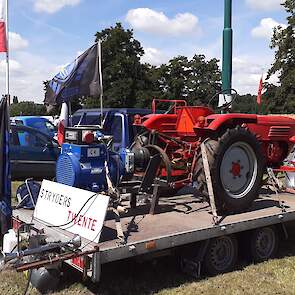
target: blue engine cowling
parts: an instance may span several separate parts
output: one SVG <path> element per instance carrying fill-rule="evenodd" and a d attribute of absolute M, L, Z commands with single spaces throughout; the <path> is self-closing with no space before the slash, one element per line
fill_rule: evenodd
<path fill-rule="evenodd" d="M 108 187 L 106 179 L 106 175 L 105 162 L 107 162 L 110 176 L 113 184 L 117 185 L 124 172 L 124 166 L 121 157 L 117 154 L 108 150 L 105 144 L 80 145 L 69 143 L 63 143 L 61 153 L 57 161 L 56 168 L 56 181 L 63 184 L 89 190 L 96 192 L 107 190 Z"/>

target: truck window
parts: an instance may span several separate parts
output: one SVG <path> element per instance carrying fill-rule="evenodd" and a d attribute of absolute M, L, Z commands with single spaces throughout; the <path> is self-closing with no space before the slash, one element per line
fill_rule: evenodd
<path fill-rule="evenodd" d="M 22 120 L 14 120 L 14 123 L 17 125 L 24 125 Z"/>
<path fill-rule="evenodd" d="M 37 134 L 32 132 L 28 130 L 17 130 L 16 132 L 18 139 L 18 140 L 21 146 L 38 147 L 44 147 L 48 141 L 46 137 L 41 134 Z"/>
<path fill-rule="evenodd" d="M 49 121 L 45 121 L 45 123 L 46 129 L 52 132 L 55 132 L 56 131 L 56 127 Z"/>
<path fill-rule="evenodd" d="M 100 114 L 95 114 L 97 113 L 92 114 L 91 112 L 85 112 L 81 113 L 75 114 L 72 116 L 72 126 L 81 125 L 99 125 L 100 123 Z"/>
<path fill-rule="evenodd" d="M 113 135 L 113 139 L 115 144 L 121 144 L 122 142 L 122 117 L 119 115 L 115 115 L 114 120 L 112 126 Z"/>

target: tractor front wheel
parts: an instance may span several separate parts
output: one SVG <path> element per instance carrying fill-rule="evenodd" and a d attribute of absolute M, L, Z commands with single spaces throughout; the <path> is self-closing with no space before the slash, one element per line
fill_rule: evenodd
<path fill-rule="evenodd" d="M 264 159 L 261 151 L 260 144 L 254 135 L 245 129 L 239 126 L 234 129 L 230 129 L 221 136 L 218 140 L 208 139 L 205 143 L 210 170 L 212 181 L 213 190 L 217 207 L 221 211 L 239 212 L 248 208 L 258 195 L 264 170 Z M 203 165 L 202 156 L 200 152 L 194 175 L 197 187 L 206 197 L 208 195 L 206 180 Z"/>

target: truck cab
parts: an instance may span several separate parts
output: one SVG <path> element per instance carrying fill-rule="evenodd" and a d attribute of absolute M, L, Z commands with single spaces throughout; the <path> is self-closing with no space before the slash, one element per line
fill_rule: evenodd
<path fill-rule="evenodd" d="M 102 110 L 105 119 L 102 132 L 104 134 L 113 136 L 113 151 L 119 153 L 124 149 L 128 149 L 132 144 L 137 133 L 137 127 L 133 126 L 134 120 L 134 116 L 139 115 L 143 116 L 151 113 L 151 111 L 147 109 L 133 108 L 106 108 Z M 100 109 L 80 109 L 74 113 L 71 119 L 72 126 L 91 126 L 100 125 L 101 121 L 101 114 Z"/>

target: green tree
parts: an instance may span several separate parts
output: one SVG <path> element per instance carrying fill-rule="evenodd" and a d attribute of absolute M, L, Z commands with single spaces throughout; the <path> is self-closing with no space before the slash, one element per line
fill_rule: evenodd
<path fill-rule="evenodd" d="M 189 67 L 189 62 L 187 57 L 183 56 L 179 56 L 170 60 L 167 65 L 162 65 L 159 70 L 161 76 L 159 81 L 160 85 L 160 89 L 166 98 L 171 99 L 184 99 L 188 97 L 188 90 L 187 83 L 190 72 Z"/>
<path fill-rule="evenodd" d="M 102 64 L 103 74 L 104 96 L 104 107 L 131 107 L 135 105 L 137 97 L 136 96 L 142 84 L 142 80 L 144 77 L 144 67 L 140 62 L 140 58 L 144 53 L 139 41 L 134 38 L 132 30 L 125 30 L 120 23 L 117 23 L 115 27 L 108 28 L 96 33 L 96 41 L 102 40 Z M 96 104 L 86 99 L 86 106 L 90 104 L 92 106 Z M 99 99 L 93 99 L 98 102 L 96 106 L 99 106 Z"/>
<path fill-rule="evenodd" d="M 207 104 L 212 96 L 221 89 L 221 75 L 217 59 L 206 60 L 204 55 L 196 55 L 190 60 L 184 56 L 179 56 L 172 59 L 166 65 L 162 65 L 158 70 L 158 78 L 159 88 L 163 97 L 170 99 L 185 99 L 189 104 L 194 105 Z"/>
<path fill-rule="evenodd" d="M 247 95 L 238 95 L 235 100 L 232 106 L 232 112 L 243 113 L 257 113 L 257 106 L 256 99 L 257 101 L 257 96 L 249 94 L 245 94 Z"/>
<path fill-rule="evenodd" d="M 158 68 L 149 64 L 146 63 L 142 65 L 142 77 L 138 82 L 138 87 L 136 90 L 136 99 L 134 107 L 145 108 L 150 108 L 153 98 L 162 98 L 162 93 L 160 87 L 159 81 L 160 77 Z"/>
<path fill-rule="evenodd" d="M 13 104 L 19 103 L 18 102 L 18 97 L 17 96 L 13 96 Z"/>
<path fill-rule="evenodd" d="M 274 74 L 278 74 L 280 84 L 277 88 L 273 84 L 268 84 L 268 93 L 273 96 L 269 96 L 269 110 L 273 113 L 293 113 L 295 109 L 295 32 L 295 0 L 286 0 L 283 5 L 286 11 L 289 15 L 287 18 L 288 24 L 286 28 L 279 27 L 275 28 L 273 37 L 271 43 L 271 48 L 276 50 L 274 63 L 268 73 L 268 78 Z"/>
<path fill-rule="evenodd" d="M 33 116 L 46 115 L 46 109 L 45 105 L 39 104 L 35 104 L 34 102 L 26 101 L 22 101 L 24 102 L 15 103 L 11 104 L 10 109 L 10 115 L 13 116 L 18 116 L 23 115 L 21 116 L 31 115 Z"/>
<path fill-rule="evenodd" d="M 203 55 L 195 55 L 189 62 L 189 69 L 190 69 L 187 88 L 189 93 L 188 96 L 188 102 L 193 105 L 206 105 L 209 101 L 215 94 L 221 90 L 221 73 L 218 64 L 218 60 L 214 58 L 210 60 L 206 61 L 205 56 Z"/>

